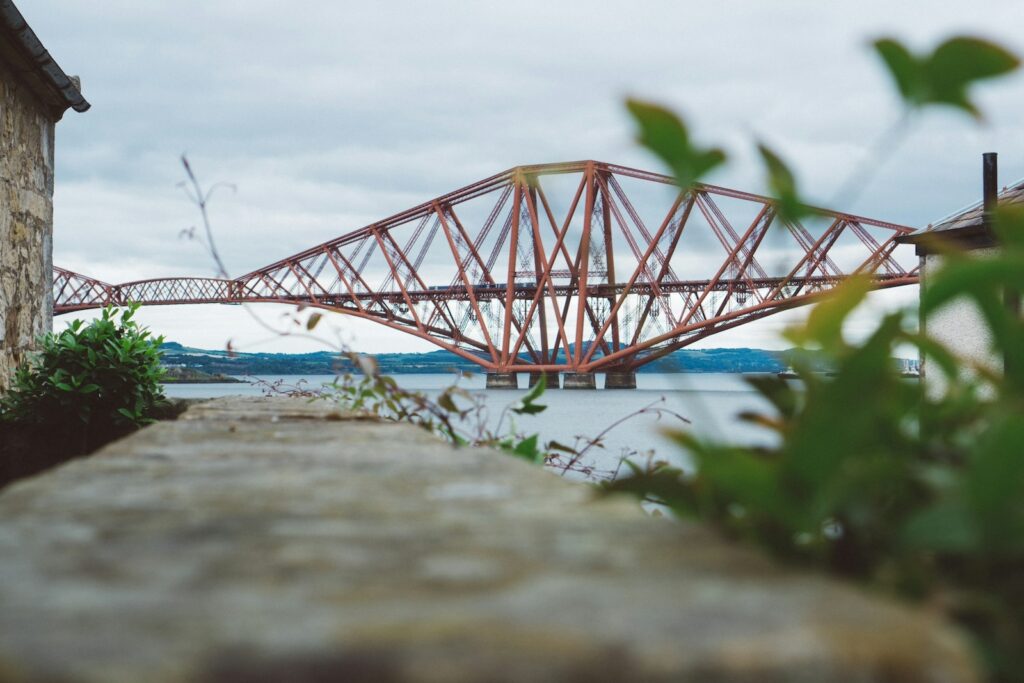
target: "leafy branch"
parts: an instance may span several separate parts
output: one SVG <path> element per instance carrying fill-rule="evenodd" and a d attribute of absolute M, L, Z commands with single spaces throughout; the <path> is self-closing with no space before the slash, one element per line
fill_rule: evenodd
<path fill-rule="evenodd" d="M 1001 206 L 994 217 L 1000 250 L 982 259 L 945 244 L 945 264 L 922 291 L 920 313 L 926 319 L 953 301 L 967 299 L 980 314 L 991 339 L 992 357 L 1006 359 L 999 371 L 983 359 L 962 358 L 922 331 L 914 331 L 914 313 L 903 310 L 885 315 L 866 339 L 855 343 L 844 337 L 843 326 L 863 303 L 872 286 L 867 276 L 851 277 L 814 308 L 804 324 L 787 332 L 788 340 L 826 360 L 833 371 L 823 375 L 807 356 L 797 356 L 794 367 L 802 382 L 799 388 L 778 377 L 760 377 L 750 382 L 771 408 L 742 414 L 740 418 L 775 433 L 777 446 L 749 447 L 701 438 L 689 432 L 676 432 L 675 439 L 692 457 L 695 470 L 687 472 L 661 463 L 609 484 L 608 491 L 626 492 L 667 506 L 680 516 L 704 520 L 728 536 L 760 546 L 788 561 L 806 564 L 937 605 L 971 632 L 992 681 L 1024 681 L 1024 399 L 1024 322 L 1018 309 L 1008 307 L 1006 293 L 1024 291 L 1024 209 Z M 963 36 L 949 39 L 927 54 L 915 54 L 891 37 L 873 43 L 904 102 L 904 122 L 913 113 L 932 106 L 951 106 L 981 121 L 984 115 L 969 96 L 974 83 L 1014 72 L 1021 62 L 1009 50 L 984 40 Z M 778 214 L 790 221 L 809 211 L 792 172 L 776 152 L 758 145 Z M 640 140 L 664 161 L 696 156 L 681 121 Z M 900 377 L 890 360 L 900 345 L 914 345 L 935 374 L 929 373 L 929 391 Z M 675 178 L 684 191 L 700 178 L 691 162 Z M 637 118 L 637 107 L 630 101 L 627 108 Z"/>

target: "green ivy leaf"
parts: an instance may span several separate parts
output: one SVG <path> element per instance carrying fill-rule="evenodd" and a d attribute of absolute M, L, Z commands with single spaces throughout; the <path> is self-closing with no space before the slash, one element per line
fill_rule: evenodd
<path fill-rule="evenodd" d="M 889 38 L 874 40 L 874 47 L 888 69 L 902 98 L 909 103 L 918 101 L 919 96 L 917 91 L 921 86 L 919 79 L 919 71 L 920 67 L 914 55 L 899 41 Z"/>
<path fill-rule="evenodd" d="M 524 404 L 511 410 L 514 414 L 529 415 L 538 414 L 545 411 L 547 407 L 543 405 L 535 404 Z"/>
<path fill-rule="evenodd" d="M 968 499 L 977 514 L 989 540 L 994 543 L 1000 543 L 1004 534 L 1020 532 L 1020 528 L 1013 528 L 1015 522 L 1019 523 L 1022 503 L 1021 494 L 1024 490 L 1024 460 L 1021 456 L 1021 449 L 1024 442 L 1024 422 L 1019 415 L 1010 415 L 1002 418 L 990 429 L 974 450 L 967 472 L 966 489 Z"/>
<path fill-rule="evenodd" d="M 827 349 L 836 349 L 843 343 L 842 326 L 852 311 L 861 304 L 873 287 L 870 277 L 866 275 L 851 275 L 829 293 L 827 297 L 812 309 L 804 327 L 787 331 L 786 336 L 792 341 L 802 344 L 814 342 Z"/>
<path fill-rule="evenodd" d="M 1001 46 L 982 39 L 961 36 L 952 38 L 939 45 L 925 65 L 928 82 L 932 89 L 934 101 L 962 108 L 977 118 L 982 118 L 981 113 L 967 97 L 967 88 L 976 81 L 995 77 L 1012 72 L 1021 64 L 1016 56 Z"/>
<path fill-rule="evenodd" d="M 627 493 L 651 501 L 667 505 L 680 515 L 689 516 L 697 516 L 700 512 L 695 487 L 688 484 L 680 469 L 664 467 L 648 472 L 643 471 L 634 463 L 627 460 L 625 463 L 631 471 L 631 476 L 608 482 L 604 485 L 604 490 L 609 493 Z"/>
<path fill-rule="evenodd" d="M 524 414 L 528 415 L 537 414 L 546 410 L 546 406 L 535 403 L 546 390 L 546 378 L 542 372 L 539 380 L 535 386 L 529 390 L 527 394 L 522 398 L 519 405 L 511 408 L 511 412 L 518 414 Z"/>
<path fill-rule="evenodd" d="M 437 402 L 440 407 L 449 412 L 454 413 L 458 412 L 458 409 L 450 393 L 444 392 L 438 397 Z"/>
<path fill-rule="evenodd" d="M 758 149 L 768 174 L 767 183 L 770 192 L 776 201 L 776 211 L 779 218 L 786 222 L 796 222 L 811 212 L 799 195 L 795 177 L 789 168 L 776 153 L 763 144 L 759 143 Z"/>
<path fill-rule="evenodd" d="M 984 116 L 968 96 L 968 88 L 977 81 L 1005 75 L 1017 69 L 1020 64 L 1019 58 L 1004 47 L 989 41 L 969 36 L 957 36 L 944 41 L 930 54 L 915 55 L 899 41 L 888 37 L 876 40 L 873 45 L 889 72 L 905 105 L 912 109 L 935 104 L 949 105 L 969 113 L 978 120 Z"/>
<path fill-rule="evenodd" d="M 1001 286 L 1009 286 L 1024 290 L 1024 253 L 1005 252 L 990 258 L 978 257 L 962 257 L 949 260 L 942 270 L 940 277 L 936 277 L 922 293 L 921 300 L 921 310 L 923 315 L 928 315 L 953 300 L 963 297 L 979 300 L 984 297 L 996 296 Z"/>
<path fill-rule="evenodd" d="M 1001 246 L 1018 253 L 1024 252 L 1024 206 L 1017 204 L 1000 204 L 997 208 L 994 223 L 994 227 Z"/>
<path fill-rule="evenodd" d="M 539 463 L 543 461 L 543 455 L 538 447 L 538 435 L 534 434 L 520 441 L 511 451 L 512 454 L 533 463 Z"/>
<path fill-rule="evenodd" d="M 725 162 L 726 156 L 722 150 L 717 148 L 701 149 L 690 142 L 688 130 L 682 120 L 669 109 L 656 104 L 630 99 L 627 103 L 627 107 L 639 127 L 638 141 L 662 159 L 672 171 L 678 185 L 684 189 L 689 189 L 711 170 Z"/>
<path fill-rule="evenodd" d="M 949 552 L 969 552 L 978 546 L 980 539 L 977 529 L 966 506 L 960 502 L 948 501 L 938 503 L 919 512 L 908 520 L 901 532 L 902 540 L 909 548 Z"/>
<path fill-rule="evenodd" d="M 796 412 L 799 404 L 797 395 L 793 387 L 784 379 L 775 375 L 767 374 L 745 376 L 744 381 L 750 385 L 778 411 L 780 415 L 786 418 L 791 418 Z"/>

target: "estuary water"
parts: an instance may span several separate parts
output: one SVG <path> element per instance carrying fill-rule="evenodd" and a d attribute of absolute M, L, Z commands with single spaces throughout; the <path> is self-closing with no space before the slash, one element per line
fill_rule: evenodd
<path fill-rule="evenodd" d="M 766 408 L 766 403 L 745 383 L 743 374 L 670 374 L 642 373 L 637 376 L 637 390 L 548 390 L 539 402 L 548 407 L 543 413 L 530 416 L 514 416 L 517 429 L 526 434 L 538 433 L 542 442 L 553 440 L 569 445 L 575 445 L 597 436 L 615 422 L 627 418 L 603 437 L 602 448 L 590 448 L 585 459 L 598 476 L 616 470 L 623 455 L 632 453 L 632 459 L 640 461 L 652 456 L 686 466 L 680 450 L 664 433 L 668 429 L 687 429 L 706 436 L 743 444 L 770 443 L 773 437 L 767 432 L 737 419 L 737 414 L 743 411 Z M 492 427 L 497 424 L 505 407 L 518 401 L 526 392 L 527 375 L 520 375 L 521 390 L 484 390 L 484 375 L 458 379 L 460 386 L 484 398 L 487 408 L 486 419 Z M 261 395 L 264 391 L 258 383 L 243 384 L 165 384 L 165 392 L 169 397 L 202 398 L 234 395 Z M 409 374 L 394 376 L 402 387 L 429 392 L 439 392 L 457 379 L 452 374 Z M 329 374 L 308 376 L 266 376 L 239 378 L 269 382 L 281 381 L 284 385 L 317 388 L 333 379 Z M 646 408 L 662 408 L 665 412 L 660 415 L 650 412 L 627 417 Z M 684 423 L 677 415 L 690 421 Z"/>

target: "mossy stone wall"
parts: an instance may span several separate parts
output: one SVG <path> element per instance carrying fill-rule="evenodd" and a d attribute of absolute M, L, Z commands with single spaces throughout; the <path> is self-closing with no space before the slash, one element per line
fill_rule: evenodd
<path fill-rule="evenodd" d="M 14 370 L 42 333 L 49 330 L 52 322 L 52 246 L 55 122 L 27 87 L 20 83 L 9 66 L 0 61 L 0 391 L 7 387 Z"/>

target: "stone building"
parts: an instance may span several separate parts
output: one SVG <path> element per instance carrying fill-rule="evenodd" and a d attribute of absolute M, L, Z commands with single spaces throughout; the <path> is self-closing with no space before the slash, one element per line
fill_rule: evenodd
<path fill-rule="evenodd" d="M 7 386 L 13 370 L 41 334 L 49 330 L 52 322 L 52 255 L 55 124 L 69 107 L 84 113 L 90 106 L 81 94 L 78 80 L 65 74 L 49 54 L 11 0 L 0 0 L 0 391 Z"/>
<path fill-rule="evenodd" d="M 972 206 L 906 237 L 899 241 L 914 244 L 921 261 L 921 282 L 922 290 L 928 287 L 929 281 L 942 266 L 945 258 L 941 252 L 950 247 L 962 249 L 982 258 L 997 251 L 999 246 L 988 219 L 997 204 L 1024 204 L 1024 181 L 997 191 L 996 154 L 985 154 L 983 166 L 983 200 Z M 983 317 L 972 302 L 966 299 L 958 299 L 935 311 L 922 325 L 928 334 L 961 357 L 969 359 L 998 372 L 1002 371 L 1003 359 L 993 352 L 991 336 Z M 942 380 L 938 373 L 929 374 L 925 366 L 923 370 L 929 390 L 941 390 Z"/>

